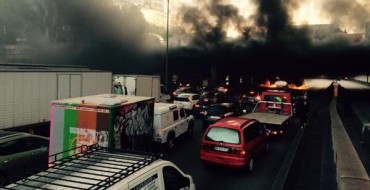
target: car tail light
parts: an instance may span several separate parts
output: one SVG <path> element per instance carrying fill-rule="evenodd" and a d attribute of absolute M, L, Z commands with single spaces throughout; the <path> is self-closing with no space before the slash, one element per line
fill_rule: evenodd
<path fill-rule="evenodd" d="M 246 150 L 243 148 L 232 148 L 231 151 L 232 154 L 235 154 L 241 156 L 245 156 L 246 154 Z"/>
<path fill-rule="evenodd" d="M 206 150 L 210 150 L 211 149 L 211 145 L 207 143 L 202 143 L 201 145 L 201 149 Z"/>
<path fill-rule="evenodd" d="M 247 97 L 244 93 L 242 96 L 242 98 L 246 98 Z"/>
<path fill-rule="evenodd" d="M 252 94 L 256 93 L 253 91 L 248 92 L 251 94 Z"/>
<path fill-rule="evenodd" d="M 200 108 L 200 105 L 198 104 L 195 105 L 196 108 Z"/>
<path fill-rule="evenodd" d="M 204 100 L 204 102 L 208 102 L 209 101 L 206 97 Z"/>

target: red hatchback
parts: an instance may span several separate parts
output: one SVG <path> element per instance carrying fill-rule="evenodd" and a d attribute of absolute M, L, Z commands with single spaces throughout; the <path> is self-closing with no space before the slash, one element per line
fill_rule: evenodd
<path fill-rule="evenodd" d="M 252 171 L 254 166 L 254 159 L 269 148 L 268 136 L 270 131 L 262 124 L 256 120 L 252 119 L 237 117 L 223 119 L 209 126 L 204 134 L 201 144 L 200 157 L 202 161 L 206 164 L 219 165 L 234 168 L 246 168 L 250 171 Z"/>

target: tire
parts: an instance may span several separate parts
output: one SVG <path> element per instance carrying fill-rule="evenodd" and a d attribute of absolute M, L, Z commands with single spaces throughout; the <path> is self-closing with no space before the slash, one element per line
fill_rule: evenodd
<path fill-rule="evenodd" d="M 252 172 L 254 169 L 254 161 L 253 157 L 251 157 L 248 162 L 247 168 L 248 172 Z"/>
<path fill-rule="evenodd" d="M 190 123 L 189 121 L 188 130 L 187 131 L 189 136 L 193 135 L 194 131 L 194 123 L 192 120 Z"/>
<path fill-rule="evenodd" d="M 170 151 L 172 151 L 175 145 L 175 135 L 172 131 L 172 133 L 170 133 L 167 139 L 167 149 Z"/>
<path fill-rule="evenodd" d="M 4 186 L 8 184 L 8 178 L 6 174 L 4 173 L 0 173 L 0 187 L 6 187 Z"/>
<path fill-rule="evenodd" d="M 265 146 L 265 152 L 269 152 L 270 148 L 270 143 L 268 141 Z"/>

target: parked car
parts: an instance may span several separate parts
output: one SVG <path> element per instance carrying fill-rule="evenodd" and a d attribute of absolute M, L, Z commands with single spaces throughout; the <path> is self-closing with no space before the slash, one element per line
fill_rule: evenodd
<path fill-rule="evenodd" d="M 181 94 L 176 97 L 175 98 L 173 103 L 177 105 L 183 106 L 184 109 L 188 111 L 192 111 L 195 106 L 199 100 L 200 99 L 200 95 L 199 94 L 191 93 L 185 93 Z"/>
<path fill-rule="evenodd" d="M 264 152 L 269 150 L 269 130 L 261 123 L 256 120 L 238 117 L 232 117 L 228 118 L 225 118 L 209 126 L 203 136 L 201 143 L 200 158 L 203 163 L 207 165 L 216 165 L 233 168 L 247 168 L 248 171 L 253 171 L 255 160 Z"/>
<path fill-rule="evenodd" d="M 18 132 L 6 131 L 0 131 L 0 187 L 5 185 L 15 180 L 14 176 L 23 177 L 19 175 L 26 172 L 24 171 L 30 172 L 28 173 L 39 171 L 43 169 L 47 168 L 48 164 L 49 153 L 48 149 L 49 145 L 49 139 L 45 137 Z"/>
<path fill-rule="evenodd" d="M 209 109 L 204 114 L 203 126 L 205 127 L 215 122 L 224 118 L 233 116 L 237 116 L 241 113 L 240 112 L 236 104 L 232 103 L 220 103 L 218 104 L 214 104 L 210 105 Z"/>
<path fill-rule="evenodd" d="M 174 98 L 181 94 L 186 93 L 194 93 L 198 94 L 198 92 L 197 88 L 190 86 L 183 86 L 179 88 L 174 91 L 173 94 Z"/>

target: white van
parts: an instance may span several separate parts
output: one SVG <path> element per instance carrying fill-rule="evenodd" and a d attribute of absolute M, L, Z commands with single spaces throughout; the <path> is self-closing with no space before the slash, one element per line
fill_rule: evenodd
<path fill-rule="evenodd" d="M 185 133 L 193 134 L 194 120 L 193 114 L 188 116 L 182 106 L 169 103 L 154 103 L 154 131 L 153 137 L 154 141 L 167 145 L 168 149 L 172 150 L 175 144 L 175 138 Z"/>
<path fill-rule="evenodd" d="M 48 170 L 41 172 L 6 186 L 5 189 L 51 189 L 55 190 L 68 189 L 97 189 L 120 190 L 142 190 L 146 189 L 161 190 L 175 189 L 176 190 L 195 190 L 195 186 L 191 176 L 183 173 L 178 167 L 171 162 L 159 159 L 152 154 L 105 148 L 96 145 L 92 146 L 82 146 L 80 152 L 71 156 L 51 162 Z M 61 155 L 65 154 L 67 152 L 62 152 Z"/>

